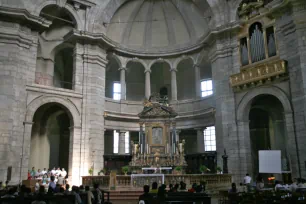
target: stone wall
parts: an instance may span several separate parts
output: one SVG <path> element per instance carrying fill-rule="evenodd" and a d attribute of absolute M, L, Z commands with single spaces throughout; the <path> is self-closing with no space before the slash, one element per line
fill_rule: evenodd
<path fill-rule="evenodd" d="M 6 180 L 7 168 L 12 165 L 12 183 L 17 183 L 19 180 L 22 151 L 28 152 L 30 150 L 23 147 L 23 137 L 25 129 L 23 123 L 25 120 L 27 94 L 25 85 L 34 83 L 36 62 L 37 44 L 37 33 L 28 28 L 15 23 L 11 23 L 0 21 L 0 75 L 1 79 L 0 86 L 0 99 L 1 103 L 0 108 L 0 119 L 1 123 L 0 128 L 1 145 L 0 152 L 1 167 L 0 172 L 0 180 Z"/>

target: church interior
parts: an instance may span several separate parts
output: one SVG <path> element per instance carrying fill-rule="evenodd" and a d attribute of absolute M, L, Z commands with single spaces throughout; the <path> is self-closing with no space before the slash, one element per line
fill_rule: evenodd
<path fill-rule="evenodd" d="M 158 184 L 157 203 L 182 202 L 218 203 L 238 203 L 255 195 L 254 203 L 265 203 L 258 198 L 268 197 L 274 203 L 276 197 L 264 192 L 279 192 L 279 198 L 290 203 L 304 203 L 304 196 L 295 193 L 306 192 L 306 114 L 306 0 L 0 0 L 0 199 L 20 199 L 17 195 L 12 198 L 13 190 L 22 191 L 21 185 L 39 194 L 40 186 L 55 193 L 71 190 L 64 185 L 69 184 L 75 200 L 86 199 L 79 188 L 86 186 L 101 190 L 103 199 L 100 203 L 135 203 L 147 199 L 152 195 L 146 191 L 147 186 L 153 190 L 154 183 Z M 194 194 L 182 194 L 185 190 Z M 52 183 L 57 186 L 50 190 Z"/>

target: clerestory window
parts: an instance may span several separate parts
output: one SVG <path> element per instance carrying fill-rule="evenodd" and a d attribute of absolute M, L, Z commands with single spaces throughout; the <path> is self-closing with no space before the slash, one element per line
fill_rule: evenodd
<path fill-rule="evenodd" d="M 121 84 L 117 82 L 114 82 L 113 85 L 113 99 L 116 100 L 121 100 Z"/>
<path fill-rule="evenodd" d="M 209 79 L 201 81 L 201 97 L 205 97 L 213 94 L 213 90 L 212 81 L 211 79 Z"/>

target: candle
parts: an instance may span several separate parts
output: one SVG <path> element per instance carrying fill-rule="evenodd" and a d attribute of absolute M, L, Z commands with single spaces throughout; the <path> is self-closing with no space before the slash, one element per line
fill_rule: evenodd
<path fill-rule="evenodd" d="M 143 145 L 142 143 L 141 146 L 141 155 L 143 152 L 143 147 L 142 149 Z"/>
<path fill-rule="evenodd" d="M 147 155 L 149 152 L 149 148 L 147 143 Z"/>

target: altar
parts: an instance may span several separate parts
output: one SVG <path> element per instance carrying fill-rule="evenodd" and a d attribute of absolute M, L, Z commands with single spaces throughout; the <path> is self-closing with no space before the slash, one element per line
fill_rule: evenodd
<path fill-rule="evenodd" d="M 156 95 L 152 95 L 149 100 L 145 100 L 143 110 L 138 115 L 140 119 L 140 138 L 138 143 L 132 143 L 132 160 L 129 165 L 132 169 L 151 168 L 155 170 L 161 167 L 171 167 L 171 169 L 178 166 L 183 167 L 187 166 L 185 159 L 185 152 L 184 150 L 185 140 L 179 141 L 176 135 L 176 118 L 178 114 L 174 110 L 174 109 L 167 104 L 167 100 Z"/>

